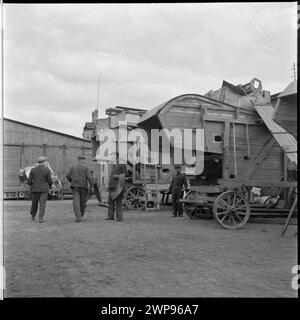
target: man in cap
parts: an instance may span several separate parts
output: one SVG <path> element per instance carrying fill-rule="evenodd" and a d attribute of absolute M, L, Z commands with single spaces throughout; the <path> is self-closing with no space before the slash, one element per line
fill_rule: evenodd
<path fill-rule="evenodd" d="M 91 188 L 93 187 L 93 181 L 90 170 L 85 164 L 86 157 L 82 156 L 78 156 L 77 160 L 77 164 L 71 166 L 66 175 L 67 180 L 71 183 L 71 187 L 73 194 L 73 208 L 75 216 L 76 217 L 75 222 L 81 222 L 83 216 L 85 212 L 87 195 L 88 189 L 88 182 Z"/>
<path fill-rule="evenodd" d="M 47 198 L 49 188 L 53 183 L 51 175 L 50 169 L 45 166 L 46 158 L 47 157 L 41 156 L 38 159 L 38 165 L 31 169 L 28 179 L 27 183 L 31 186 L 32 198 L 31 212 L 30 213 L 32 217 L 32 221 L 34 222 L 37 210 L 39 204 L 39 221 L 40 223 L 44 222 L 44 217 Z"/>
<path fill-rule="evenodd" d="M 116 152 L 116 163 L 110 164 L 110 176 L 108 186 L 109 195 L 108 196 L 108 212 L 106 220 L 113 220 L 116 213 L 116 221 L 123 221 L 122 202 L 124 193 L 125 181 L 125 177 L 127 174 L 127 164 L 120 164 L 119 158 L 119 154 Z"/>
<path fill-rule="evenodd" d="M 180 199 L 182 199 L 183 195 L 183 187 L 184 185 L 186 191 L 188 190 L 188 186 L 187 182 L 186 177 L 185 175 L 181 173 L 181 166 L 177 165 L 175 167 L 175 173 L 172 179 L 171 183 L 169 187 L 169 191 L 172 195 L 172 201 L 173 217 L 181 216 L 182 216 L 183 210 L 182 211 L 182 206 L 180 203 Z"/>

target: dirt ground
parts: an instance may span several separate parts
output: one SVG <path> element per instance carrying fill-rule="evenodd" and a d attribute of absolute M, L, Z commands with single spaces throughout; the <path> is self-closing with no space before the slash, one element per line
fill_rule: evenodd
<path fill-rule="evenodd" d="M 297 297 L 297 292 L 291 288 L 292 275 L 291 270 L 297 263 L 297 248 L 296 225 L 290 225 L 284 237 L 280 237 L 282 225 L 274 224 L 248 223 L 243 229 L 234 231 L 222 229 L 214 220 L 191 220 L 186 216 L 173 218 L 169 208 L 160 212 L 146 211 L 125 211 L 123 222 L 105 221 L 107 208 L 97 206 L 96 200 L 92 198 L 88 203 L 86 221 L 79 223 L 74 222 L 71 200 L 47 201 L 45 223 L 32 222 L 29 213 L 31 201 L 6 201 L 4 211 L 6 288 L 4 297 Z"/>

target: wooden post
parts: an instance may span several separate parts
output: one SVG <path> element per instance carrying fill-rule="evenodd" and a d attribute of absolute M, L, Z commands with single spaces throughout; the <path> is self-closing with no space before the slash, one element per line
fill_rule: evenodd
<path fill-rule="evenodd" d="M 285 152 L 283 151 L 282 150 L 283 156 L 283 179 L 285 183 L 287 180 L 287 156 Z M 284 188 L 284 193 L 283 191 L 285 203 L 287 201 L 287 197 L 288 193 L 287 188 Z"/>
<path fill-rule="evenodd" d="M 297 204 L 298 199 L 297 197 L 297 193 L 293 203 L 287 218 L 281 234 L 282 237 L 284 235 L 286 231 L 291 218 L 295 208 Z"/>
<path fill-rule="evenodd" d="M 232 130 L 233 140 L 233 148 L 234 164 L 234 176 L 237 177 L 237 166 L 236 151 L 236 141 L 235 128 L 235 124 L 233 121 L 232 125 L 233 131 Z"/>
<path fill-rule="evenodd" d="M 223 169 L 222 167 L 223 175 L 223 179 L 228 179 L 229 160 L 229 135 L 230 125 L 228 121 L 225 121 L 224 123 L 223 142 L 223 156 L 224 154 L 223 161 Z"/>
<path fill-rule="evenodd" d="M 246 124 L 246 133 L 247 149 L 247 159 L 250 159 L 250 146 L 249 137 L 248 124 Z"/>

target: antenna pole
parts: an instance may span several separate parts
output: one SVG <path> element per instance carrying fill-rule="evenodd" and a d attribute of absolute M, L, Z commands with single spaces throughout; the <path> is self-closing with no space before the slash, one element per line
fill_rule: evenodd
<path fill-rule="evenodd" d="M 291 69 L 293 72 L 292 78 L 295 80 L 296 80 L 296 65 L 297 64 L 293 63 L 293 67 Z"/>
<path fill-rule="evenodd" d="M 98 86 L 97 101 L 97 105 L 98 115 L 99 113 L 99 97 L 100 83 L 100 71 L 99 73 L 98 82 Z"/>

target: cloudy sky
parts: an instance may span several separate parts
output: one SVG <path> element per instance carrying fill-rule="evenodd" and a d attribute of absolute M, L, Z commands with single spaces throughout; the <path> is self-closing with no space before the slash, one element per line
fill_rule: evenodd
<path fill-rule="evenodd" d="M 104 117 L 106 107 L 123 106 L 150 109 L 180 94 L 191 93 L 204 94 L 210 90 L 220 88 L 223 79 L 234 84 L 245 84 L 255 77 L 263 81 L 263 89 L 276 93 L 283 90 L 291 80 L 293 62 L 296 62 L 297 12 L 296 2 L 284 3 L 278 3 L 164 4 L 68 4 L 37 5 L 5 4 L 4 37 L 4 96 L 5 100 L 4 115 L 6 117 L 81 137 L 84 123 L 91 120 L 91 111 L 97 107 L 98 77 L 100 72 L 100 92 L 99 105 L 100 117 Z"/>

